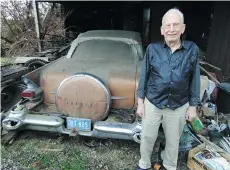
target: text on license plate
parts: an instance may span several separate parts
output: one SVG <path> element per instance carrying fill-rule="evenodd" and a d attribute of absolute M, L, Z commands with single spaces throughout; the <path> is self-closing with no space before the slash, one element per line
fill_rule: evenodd
<path fill-rule="evenodd" d="M 67 117 L 67 129 L 71 129 L 75 128 L 80 131 L 90 131 L 91 129 L 91 121 L 90 119 L 76 118 L 71 117 Z"/>

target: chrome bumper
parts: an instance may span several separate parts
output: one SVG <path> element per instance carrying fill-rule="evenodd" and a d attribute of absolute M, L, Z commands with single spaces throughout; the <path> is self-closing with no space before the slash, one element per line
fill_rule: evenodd
<path fill-rule="evenodd" d="M 28 129 L 39 131 L 45 131 L 54 132 L 71 135 L 72 136 L 78 135 L 82 136 L 86 136 L 100 138 L 109 138 L 129 140 L 133 140 L 136 142 L 140 143 L 141 124 L 140 121 L 135 121 L 133 124 L 116 122 L 98 121 L 93 124 L 93 130 L 89 132 L 79 131 L 75 129 L 67 129 L 64 125 L 64 119 L 60 117 L 56 116 L 51 116 L 35 114 L 31 114 L 25 106 L 21 105 L 17 105 L 12 109 L 10 113 L 2 122 L 2 126 L 5 130 Z"/>

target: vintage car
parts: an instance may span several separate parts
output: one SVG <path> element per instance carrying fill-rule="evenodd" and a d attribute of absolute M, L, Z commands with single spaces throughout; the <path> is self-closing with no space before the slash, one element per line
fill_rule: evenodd
<path fill-rule="evenodd" d="M 43 131 L 56 132 L 73 136 L 77 135 L 100 138 L 113 138 L 118 139 L 133 140 L 139 143 L 141 138 L 141 120 L 136 118 L 135 112 L 136 104 L 136 92 L 138 84 L 141 64 L 143 57 L 143 50 L 139 33 L 130 31 L 108 30 L 97 30 L 86 32 L 79 35 L 72 43 L 69 51 L 66 56 L 44 66 L 29 73 L 22 77 L 23 82 L 28 88 L 21 93 L 22 99 L 11 111 L 9 115 L 2 121 L 2 125 L 5 130 L 28 129 Z"/>

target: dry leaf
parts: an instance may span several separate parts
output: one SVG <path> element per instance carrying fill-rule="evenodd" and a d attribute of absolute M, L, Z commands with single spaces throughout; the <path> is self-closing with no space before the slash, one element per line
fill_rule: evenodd
<path fill-rule="evenodd" d="M 32 167 L 34 168 L 40 165 L 40 161 L 35 161 L 37 162 L 32 163 Z"/>

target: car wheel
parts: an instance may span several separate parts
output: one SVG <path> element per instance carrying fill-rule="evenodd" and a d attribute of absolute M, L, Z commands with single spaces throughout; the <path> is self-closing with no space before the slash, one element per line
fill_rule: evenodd
<path fill-rule="evenodd" d="M 22 88 L 16 85 L 10 85 L 12 86 L 8 86 L 2 89 L 1 94 L 1 110 L 3 111 L 7 111 L 13 107 L 21 98 L 21 95 L 20 95 L 23 90 Z"/>
<path fill-rule="evenodd" d="M 48 63 L 47 61 L 40 59 L 30 59 L 32 60 L 28 60 L 24 65 L 24 67 L 28 67 L 29 70 L 32 71 L 37 69 L 43 66 Z"/>

